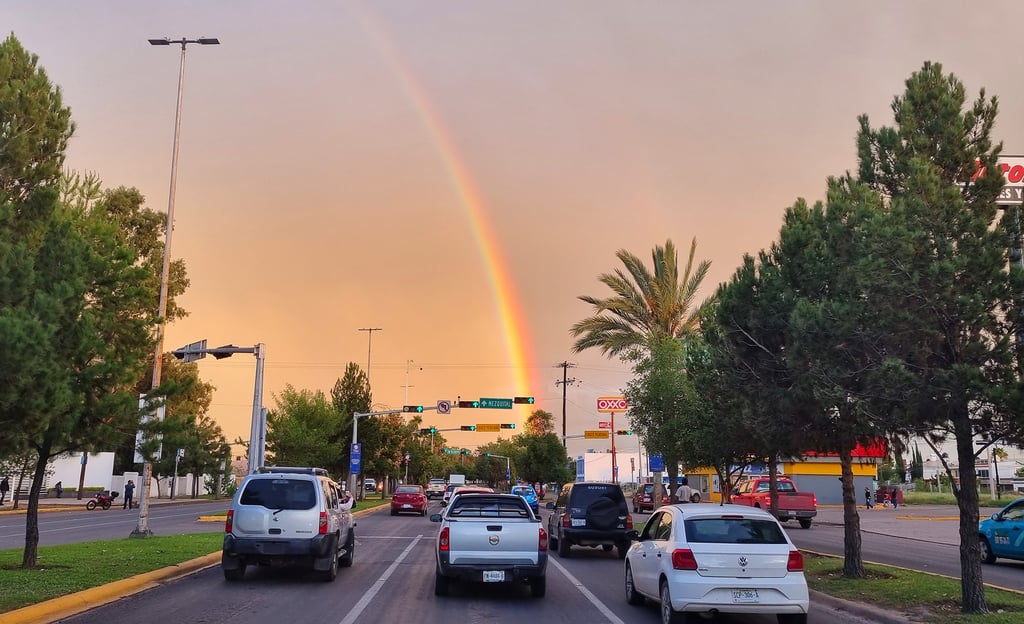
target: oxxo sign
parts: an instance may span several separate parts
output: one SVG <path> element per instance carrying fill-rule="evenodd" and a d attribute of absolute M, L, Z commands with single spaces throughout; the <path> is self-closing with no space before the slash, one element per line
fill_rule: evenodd
<path fill-rule="evenodd" d="M 603 396 L 597 398 L 597 411 L 603 413 L 622 413 L 628 411 L 628 403 L 623 395 L 617 396 Z"/>

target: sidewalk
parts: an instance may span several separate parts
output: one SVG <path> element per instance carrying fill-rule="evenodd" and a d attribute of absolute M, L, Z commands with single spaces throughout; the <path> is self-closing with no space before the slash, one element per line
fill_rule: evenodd
<path fill-rule="evenodd" d="M 39 499 L 39 513 L 47 512 L 85 510 L 86 504 L 94 497 L 84 497 L 80 500 L 74 497 L 65 496 L 60 498 L 50 497 Z M 172 500 L 171 498 L 150 498 L 150 506 L 180 505 L 207 502 L 214 502 L 214 499 L 201 498 L 197 499 L 178 497 Z M 0 514 L 6 514 L 27 513 L 28 499 L 23 499 L 18 501 L 18 509 L 14 509 L 12 500 L 6 500 L 4 504 L 0 506 Z M 123 502 L 119 499 L 115 499 L 112 509 L 123 509 Z M 222 498 L 226 509 L 230 502 L 231 498 Z M 138 508 L 138 502 L 134 501 L 133 508 Z"/>

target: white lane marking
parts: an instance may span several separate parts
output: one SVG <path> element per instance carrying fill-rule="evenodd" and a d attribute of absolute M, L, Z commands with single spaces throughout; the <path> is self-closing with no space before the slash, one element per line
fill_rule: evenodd
<path fill-rule="evenodd" d="M 360 600 L 342 621 L 340 624 L 353 624 L 382 588 L 387 580 L 417 544 L 419 540 L 424 539 L 421 533 L 411 540 L 411 542 L 392 564 L 391 564 L 383 574 L 363 596 Z"/>
<path fill-rule="evenodd" d="M 613 624 L 625 624 L 625 622 L 616 615 L 603 603 L 581 582 L 572 575 L 565 567 L 549 556 L 548 561 L 548 565 L 553 565 L 574 584 L 579 591 Z"/>

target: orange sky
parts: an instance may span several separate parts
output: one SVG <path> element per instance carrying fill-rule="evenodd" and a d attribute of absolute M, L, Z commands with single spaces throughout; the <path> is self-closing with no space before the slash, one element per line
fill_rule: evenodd
<path fill-rule="evenodd" d="M 366 367 L 368 328 L 373 326 L 370 372 L 375 402 L 392 407 L 447 399 L 532 395 L 562 423 L 561 361 L 576 362 L 566 394 L 568 434 L 597 427 L 596 397 L 621 393 L 630 367 L 595 353 L 572 355 L 568 328 L 591 311 L 576 296 L 609 294 L 595 277 L 619 267 L 613 254 L 623 247 L 648 260 L 652 248 L 671 237 L 683 251 L 696 236 L 699 257 L 713 261 L 704 295 L 729 278 L 745 253 L 755 253 L 776 238 L 784 209 L 799 197 L 821 198 L 826 178 L 855 166 L 856 116 L 867 112 L 875 125 L 891 123 L 890 100 L 925 59 L 940 62 L 964 81 L 973 97 L 981 86 L 1001 98 L 996 134 L 1010 154 L 1024 153 L 1024 88 L 1012 24 L 1020 4 L 1004 0 L 975 11 L 955 2 L 762 2 L 557 2 L 471 3 L 446 1 L 298 2 L 199 0 L 173 3 L 4 0 L 0 5 L 0 25 L 15 33 L 61 87 L 78 127 L 66 164 L 96 172 L 108 186 L 136 186 L 154 209 L 166 210 L 179 49 L 148 46 L 148 37 L 219 37 L 222 46 L 188 48 L 172 256 L 187 260 L 192 286 L 180 302 L 192 315 L 168 328 L 167 349 L 205 338 L 210 346 L 266 344 L 265 405 L 286 385 L 328 391 L 350 360 Z M 230 438 L 248 436 L 255 366 L 251 355 L 200 362 L 201 375 L 217 387 L 212 413 Z M 529 408 L 427 416 L 439 428 L 485 422 L 524 422 Z M 449 440 L 470 447 L 493 440 L 496 434 L 449 434 Z M 607 442 L 569 440 L 571 455 Z"/>

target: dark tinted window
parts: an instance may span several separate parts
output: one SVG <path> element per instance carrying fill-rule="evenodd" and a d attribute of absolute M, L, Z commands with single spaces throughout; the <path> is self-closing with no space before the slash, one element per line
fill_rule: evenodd
<path fill-rule="evenodd" d="M 575 484 L 571 491 L 569 505 L 575 508 L 585 508 L 602 496 L 610 499 L 614 502 L 625 505 L 625 499 L 619 486 L 612 484 Z"/>
<path fill-rule="evenodd" d="M 449 517 L 455 518 L 462 517 L 511 517 L 526 518 L 530 517 L 529 511 L 520 497 L 511 498 L 503 497 L 492 497 L 484 495 L 462 494 L 453 500 L 452 506 L 448 513 Z"/>
<path fill-rule="evenodd" d="M 398 494 L 422 494 L 422 486 L 397 486 L 395 493 Z"/>
<path fill-rule="evenodd" d="M 248 482 L 240 496 L 240 505 L 257 505 L 272 509 L 301 510 L 313 508 L 317 503 L 315 484 L 307 480 L 283 479 L 255 479 Z"/>
<path fill-rule="evenodd" d="M 783 544 L 788 543 L 778 523 L 772 520 L 747 518 L 695 518 L 684 520 L 686 540 L 693 543 L 734 543 L 757 544 Z"/>

